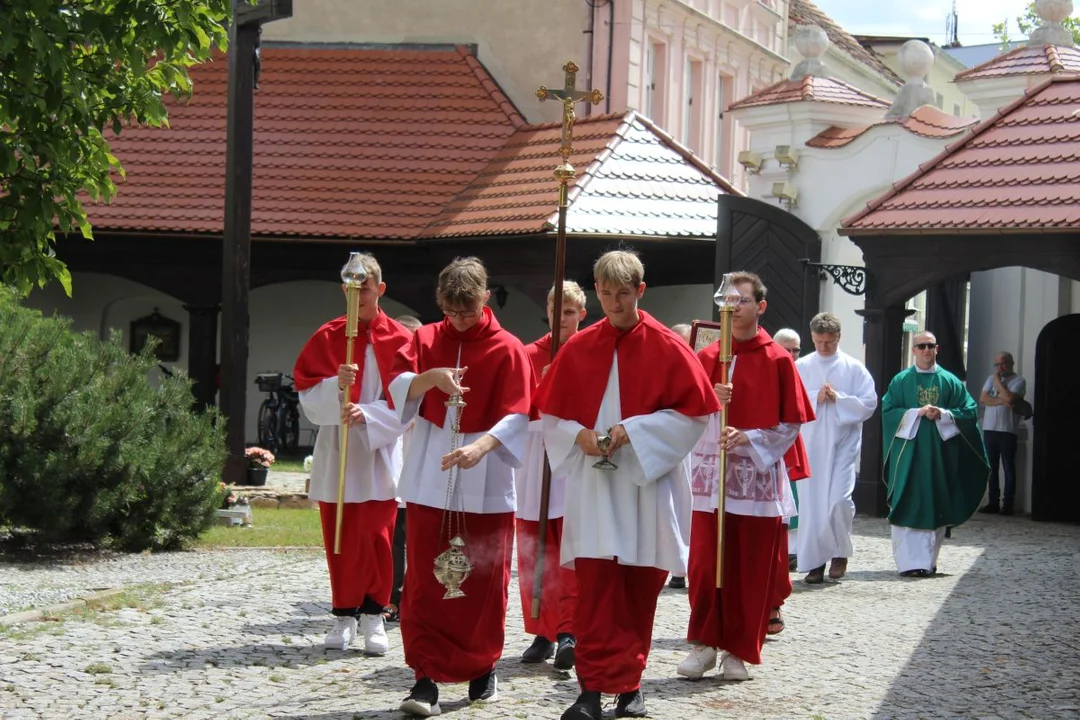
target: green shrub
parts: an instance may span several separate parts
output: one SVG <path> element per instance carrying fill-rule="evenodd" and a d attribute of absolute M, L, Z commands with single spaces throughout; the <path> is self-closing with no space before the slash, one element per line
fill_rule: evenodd
<path fill-rule="evenodd" d="M 156 390 L 147 379 L 156 362 L 149 348 L 136 357 L 123 350 L 118 333 L 105 343 L 90 333 L 73 333 L 66 318 L 43 318 L 39 312 L 21 307 L 11 293 L 0 287 L 0 524 L 36 530 L 43 542 L 103 542 L 125 550 L 172 549 L 197 536 L 210 525 L 221 498 L 219 479 L 225 455 L 224 429 L 217 412 L 195 413 L 189 380 L 181 375 L 164 379 Z"/>

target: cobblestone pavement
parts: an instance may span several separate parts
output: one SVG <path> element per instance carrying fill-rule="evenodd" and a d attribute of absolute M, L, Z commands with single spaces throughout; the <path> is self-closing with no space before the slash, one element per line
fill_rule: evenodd
<path fill-rule="evenodd" d="M 766 645 L 764 665 L 751 669 L 751 682 L 727 684 L 711 676 L 696 682 L 676 679 L 675 668 L 688 649 L 683 639 L 688 615 L 686 592 L 665 589 L 660 599 L 653 650 L 642 689 L 653 718 L 1074 718 L 1080 715 L 1080 620 L 1076 582 L 1080 574 L 1080 527 L 1032 523 L 1027 519 L 978 516 L 946 542 L 938 565 L 942 575 L 920 581 L 896 576 L 885 521 L 858 519 L 855 557 L 845 580 L 808 587 L 795 575 L 795 591 L 785 607 L 787 629 Z M 328 584 L 322 555 L 316 551 L 226 550 L 121 558 L 76 566 L 0 563 L 0 582 L 85 584 L 85 591 L 120 581 L 142 583 L 139 606 L 64 616 L 58 620 L 0 628 L 0 717 L 11 720 L 26 718 L 309 718 L 320 720 L 403 717 L 395 709 L 412 684 L 412 673 L 404 666 L 397 628 L 390 625 L 391 651 L 384 659 L 322 649 L 321 640 L 328 627 Z M 505 658 L 498 665 L 501 701 L 485 706 L 468 706 L 465 685 L 442 686 L 443 713 L 458 718 L 557 718 L 577 693 L 572 675 L 555 673 L 549 666 L 524 666 L 516 659 L 526 646 L 515 582 L 511 587 Z"/>

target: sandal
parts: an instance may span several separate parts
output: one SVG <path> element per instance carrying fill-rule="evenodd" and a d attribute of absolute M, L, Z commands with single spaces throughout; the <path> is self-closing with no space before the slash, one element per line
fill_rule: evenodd
<path fill-rule="evenodd" d="M 385 622 L 400 622 L 400 610 L 399 606 L 391 602 L 385 609 L 382 616 Z"/>
<path fill-rule="evenodd" d="M 771 616 L 768 622 L 767 633 L 769 635 L 774 635 L 778 634 L 784 630 L 785 624 L 780 608 L 773 609 L 771 615 L 775 612 L 775 617 Z"/>

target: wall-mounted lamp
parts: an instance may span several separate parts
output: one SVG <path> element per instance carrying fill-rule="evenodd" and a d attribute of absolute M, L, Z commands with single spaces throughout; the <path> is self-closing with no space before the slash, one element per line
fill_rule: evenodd
<path fill-rule="evenodd" d="M 775 158 L 780 165 L 791 170 L 796 170 L 798 166 L 798 151 L 789 145 L 780 145 L 775 147 Z"/>
<path fill-rule="evenodd" d="M 743 150 L 738 155 L 738 161 L 749 174 L 757 174 L 761 171 L 764 161 L 763 157 L 758 153 L 747 150 Z"/>
<path fill-rule="evenodd" d="M 774 198 L 778 199 L 781 204 L 789 209 L 797 206 L 797 200 L 798 192 L 796 187 L 792 184 L 788 182 L 778 182 L 772 184 L 770 195 Z"/>
<path fill-rule="evenodd" d="M 495 287 L 494 293 L 497 305 L 500 309 L 504 308 L 507 302 L 509 293 L 507 289 L 502 284 Z"/>

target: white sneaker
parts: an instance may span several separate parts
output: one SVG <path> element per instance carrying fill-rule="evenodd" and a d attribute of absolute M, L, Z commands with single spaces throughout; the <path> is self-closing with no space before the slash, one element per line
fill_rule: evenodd
<path fill-rule="evenodd" d="M 326 636 L 324 641 L 324 645 L 327 649 L 346 650 L 355 638 L 357 626 L 357 620 L 353 617 L 336 617 L 334 626 Z"/>
<path fill-rule="evenodd" d="M 682 676 L 693 679 L 700 679 L 709 670 L 716 666 L 717 652 L 715 648 L 705 645 L 694 645 L 689 654 L 678 666 L 677 673 Z"/>
<path fill-rule="evenodd" d="M 749 679 L 749 675 L 745 663 L 736 656 L 726 651 L 721 661 L 721 673 L 724 680 L 737 681 L 744 681 Z"/>
<path fill-rule="evenodd" d="M 385 630 L 384 620 L 381 614 L 376 615 L 362 615 L 361 618 L 365 640 L 365 653 L 371 655 L 381 656 L 385 654 L 389 647 L 388 637 Z"/>

